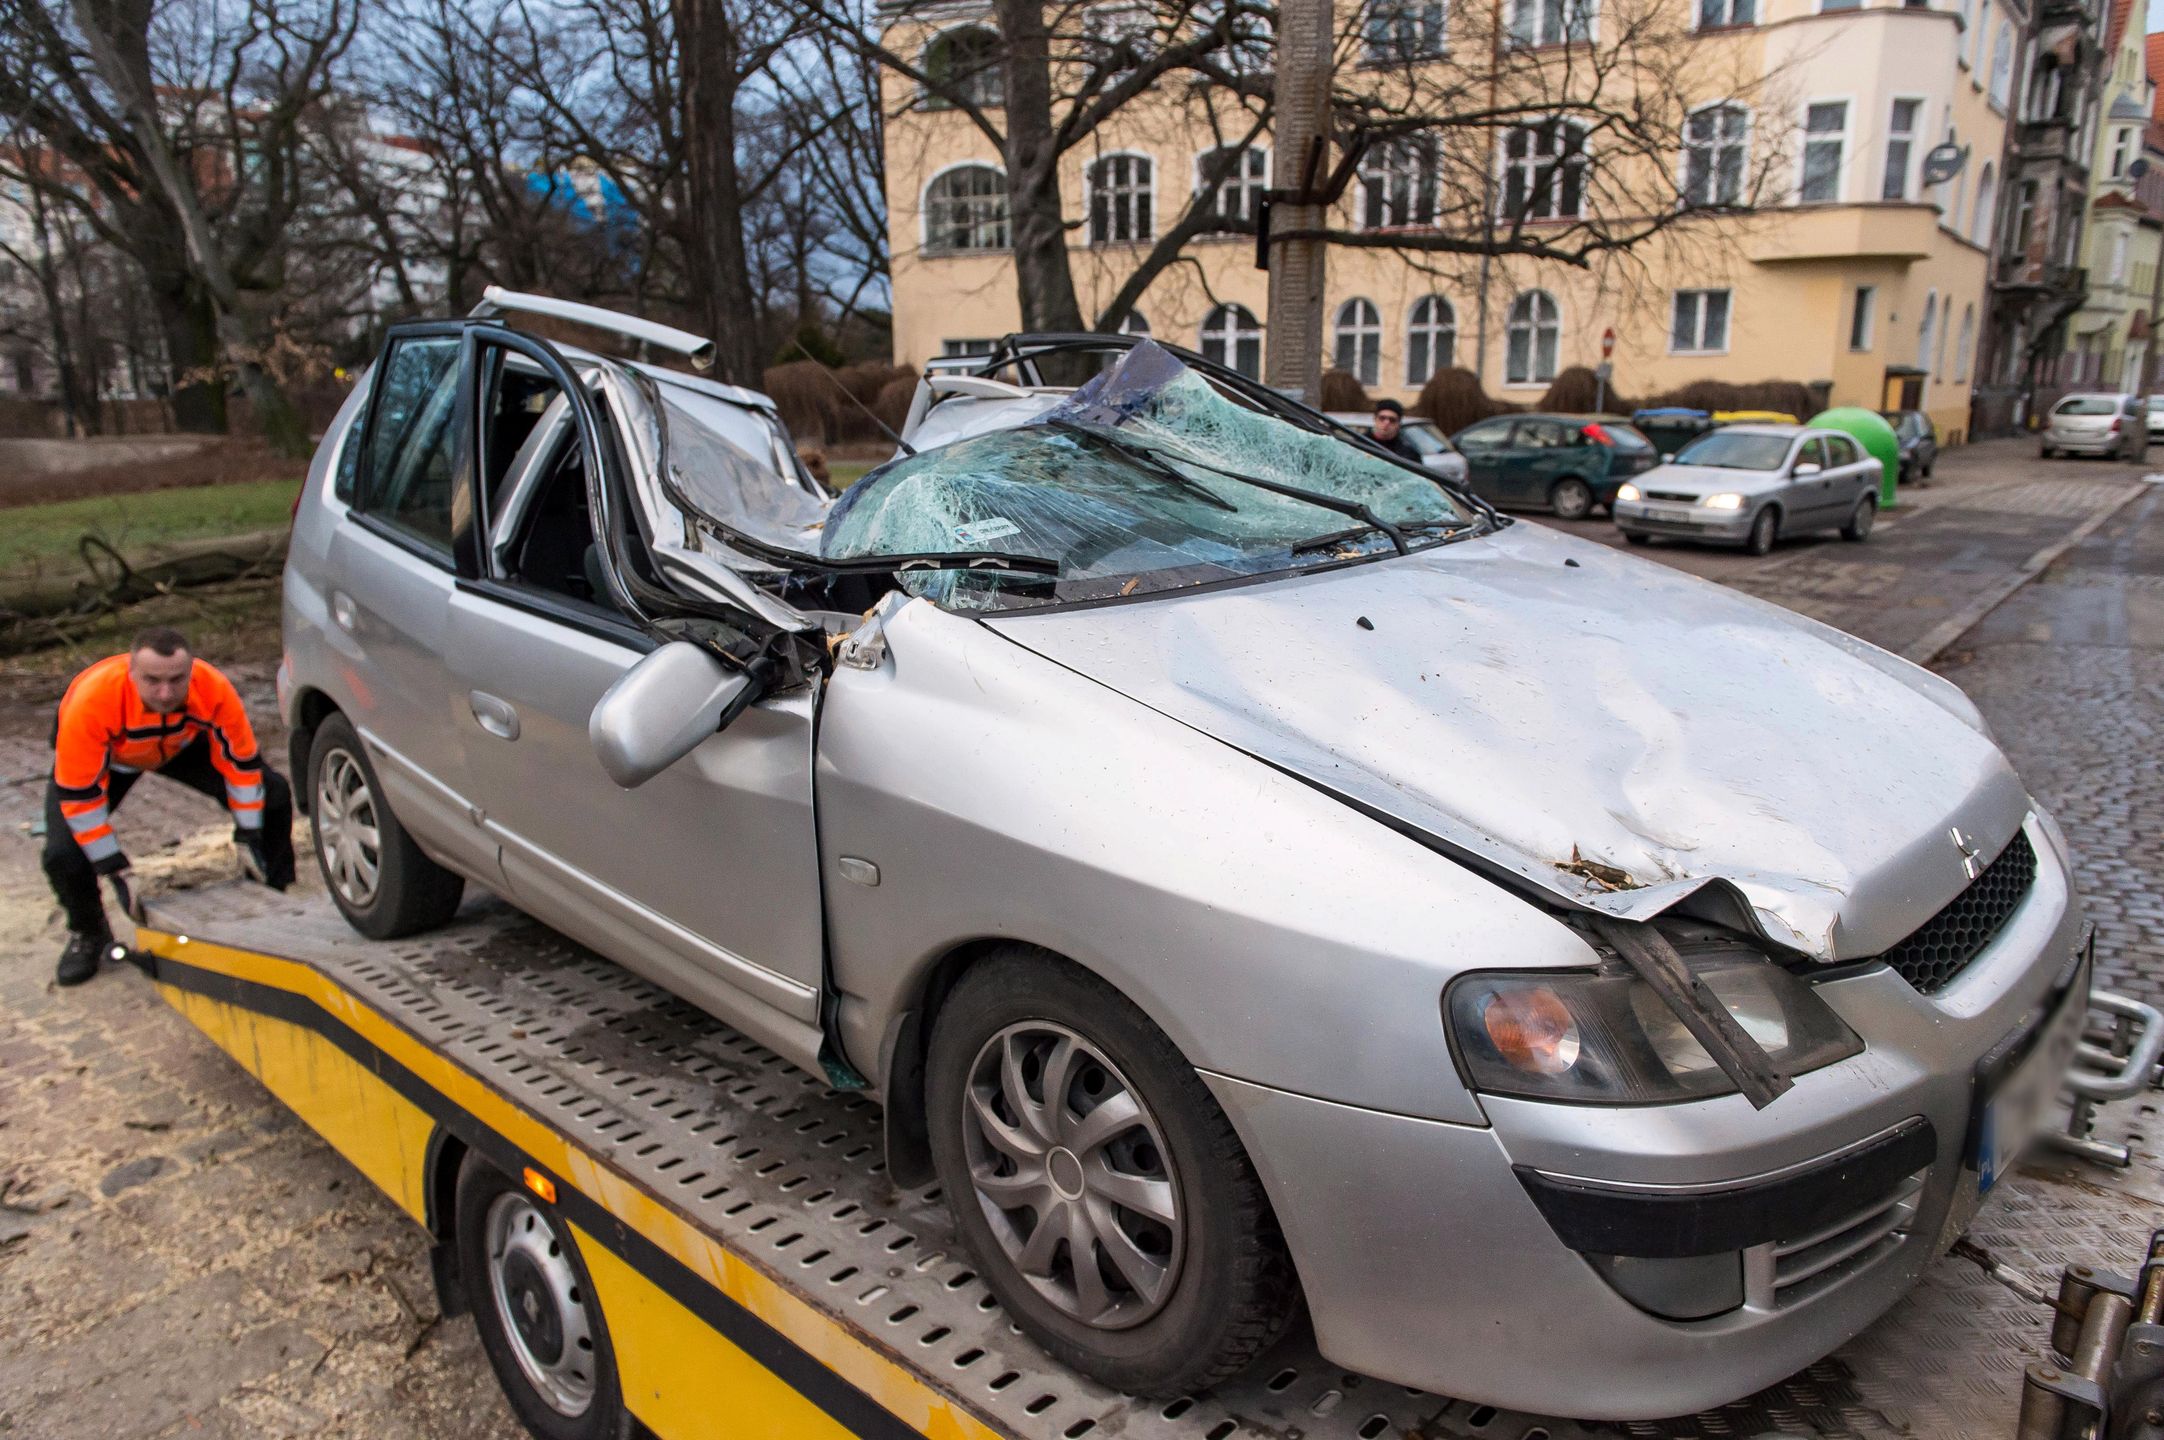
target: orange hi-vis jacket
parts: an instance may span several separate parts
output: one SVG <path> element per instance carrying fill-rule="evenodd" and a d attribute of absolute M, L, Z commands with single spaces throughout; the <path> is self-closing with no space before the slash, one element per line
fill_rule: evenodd
<path fill-rule="evenodd" d="M 114 771 L 146 771 L 160 768 L 199 736 L 207 736 L 212 764 L 225 781 L 228 805 L 239 828 L 260 829 L 264 800 L 263 767 L 255 736 L 238 693 L 229 679 L 205 660 L 194 660 L 183 713 L 161 714 L 146 710 L 129 675 L 129 655 L 121 653 L 96 662 L 79 674 L 66 690 L 58 711 L 54 779 L 64 815 L 87 860 L 106 869 L 118 863 L 121 852 L 109 820 L 107 777 Z"/>

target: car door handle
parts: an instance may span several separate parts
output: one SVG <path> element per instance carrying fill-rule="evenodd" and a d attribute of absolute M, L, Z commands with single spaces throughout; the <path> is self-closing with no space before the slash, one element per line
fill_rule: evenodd
<path fill-rule="evenodd" d="M 498 697 L 477 690 L 469 692 L 469 703 L 475 719 L 486 732 L 506 740 L 516 740 L 520 732 L 518 712 L 510 703 Z"/>

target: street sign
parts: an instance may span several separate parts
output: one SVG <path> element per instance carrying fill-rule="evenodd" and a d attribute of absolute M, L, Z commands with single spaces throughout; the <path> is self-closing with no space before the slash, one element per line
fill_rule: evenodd
<path fill-rule="evenodd" d="M 1935 147 L 1926 154 L 1922 163 L 1922 183 L 1926 185 L 1938 185 L 1950 180 L 1964 168 L 1969 154 L 1969 147 L 1957 145 L 1954 141 L 1947 141 Z"/>
<path fill-rule="evenodd" d="M 1601 339 L 1601 353 L 1604 360 L 1612 356 L 1616 341 L 1616 333 L 1612 326 L 1604 330 Z"/>
<path fill-rule="evenodd" d="M 1613 378 L 1613 364 L 1605 360 L 1595 368 L 1596 378 L 1605 384 Z"/>

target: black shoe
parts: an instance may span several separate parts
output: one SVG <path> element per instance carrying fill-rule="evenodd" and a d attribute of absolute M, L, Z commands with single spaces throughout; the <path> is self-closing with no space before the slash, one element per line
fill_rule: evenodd
<path fill-rule="evenodd" d="M 74 986 L 86 982 L 96 974 L 102 957 L 113 944 L 110 935 L 94 935 L 71 931 L 57 967 L 55 981 L 62 986 Z"/>

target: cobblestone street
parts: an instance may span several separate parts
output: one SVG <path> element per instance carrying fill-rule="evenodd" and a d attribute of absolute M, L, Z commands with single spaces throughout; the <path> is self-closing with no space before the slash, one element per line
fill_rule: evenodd
<path fill-rule="evenodd" d="M 65 992 L 50 982 L 63 934 L 37 862 L 36 818 L 48 769 L 52 690 L 0 704 L 0 1436 L 8 1440 L 147 1440 L 193 1436 L 473 1440 L 518 1436 L 468 1321 L 437 1322 L 421 1233 L 346 1163 L 126 969 Z M 1974 697 L 2031 788 L 2066 830 L 2099 939 L 2100 983 L 2164 1003 L 2164 488 L 2130 465 L 2037 460 L 2033 441 L 1996 441 L 1947 452 L 1932 486 L 1907 490 L 1867 544 L 1798 539 L 1766 558 L 1662 544 L 1635 553 L 1775 600 L 1935 666 Z M 116 828 L 154 886 L 224 880 L 234 871 L 225 825 L 195 797 L 153 780 L 134 792 Z M 2046 1314 L 1952 1259 L 1933 1272 L 1933 1292 L 1881 1324 L 1921 1326 L 1980 1286 L 2023 1327 L 2010 1348 L 2026 1352 Z M 270 712 L 268 656 L 232 667 L 260 723 Z M 2018 1364 L 1978 1407 L 2012 1420 Z M 1558 528 L 1620 545 L 1603 517 Z M 2021 1223 L 2050 1228 L 2031 1194 L 2012 1201 Z M 1769 1414 L 1784 1432 L 1812 1433 L 1810 1419 Z M 267 734 L 265 752 L 282 761 L 283 735 Z"/>

